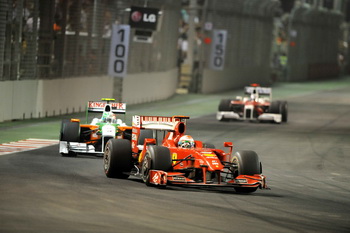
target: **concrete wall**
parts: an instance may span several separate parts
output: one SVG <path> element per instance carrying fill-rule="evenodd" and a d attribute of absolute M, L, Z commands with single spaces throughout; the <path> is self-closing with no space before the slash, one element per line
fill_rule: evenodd
<path fill-rule="evenodd" d="M 288 56 L 287 81 L 300 81 L 324 78 L 335 77 L 339 75 L 338 55 L 339 41 L 341 37 L 341 30 L 340 26 L 344 16 L 339 12 L 319 9 L 314 7 L 309 8 L 303 7 L 296 7 L 292 12 L 290 18 L 290 34 L 288 52 Z M 290 46 L 293 42 L 294 46 Z"/>
<path fill-rule="evenodd" d="M 38 91 L 38 81 L 4 81 L 0 83 L 0 99 L 1 97 L 0 106 L 0 122 L 13 119 L 13 116 L 16 116 L 16 119 L 23 119 L 23 117 L 27 117 L 34 116 L 36 112 L 37 107 L 36 102 L 37 98 L 36 94 Z"/>
<path fill-rule="evenodd" d="M 159 100 L 166 99 L 174 95 L 177 87 L 178 72 L 177 68 L 169 71 L 148 73 L 142 73 L 132 74 L 127 77 L 124 81 L 123 86 L 123 101 L 129 104 L 136 104 L 155 101 Z"/>
<path fill-rule="evenodd" d="M 210 70 L 208 65 L 204 65 L 201 87 L 202 93 L 209 93 L 223 91 L 241 87 L 256 82 L 265 85 L 271 83 L 271 70 L 270 66 L 274 27 L 273 23 L 273 19 L 279 8 L 279 4 L 277 1 L 265 0 L 258 1 L 250 0 L 237 0 L 234 5 L 231 0 L 210 1 L 210 3 L 207 14 L 207 21 L 212 22 L 214 29 L 223 30 L 227 30 L 227 37 L 224 69 L 221 71 Z M 210 45 L 204 45 L 205 55 L 205 64 L 209 64 L 208 60 L 211 50 Z M 206 36 L 212 37 L 211 31 L 205 31 Z"/>
<path fill-rule="evenodd" d="M 46 80 L 7 81 L 0 82 L 0 97 L 2 101 L 0 103 L 0 122 L 16 119 L 26 119 L 61 115 L 69 113 L 84 111 L 88 100 L 99 100 L 104 97 L 112 97 L 114 77 L 102 76 L 100 77 L 82 77 L 62 79 Z M 128 104 L 132 104 L 155 101 L 171 97 L 175 92 L 177 80 L 177 70 L 175 69 L 169 71 L 131 74 L 127 78 L 123 80 L 123 100 Z"/>
<path fill-rule="evenodd" d="M 230 90 L 254 83 L 258 83 L 261 85 L 270 85 L 270 71 L 269 67 L 260 67 L 248 68 L 244 69 L 241 67 L 231 67 L 221 71 L 216 71 L 208 69 L 204 69 L 203 76 L 202 93 L 206 94 L 211 93 Z"/>
<path fill-rule="evenodd" d="M 131 29 L 130 38 L 127 76 L 122 82 L 118 79 L 106 76 L 108 63 L 105 58 L 109 56 L 109 48 L 104 47 L 96 52 L 94 43 L 85 43 L 86 36 L 74 36 L 74 41 L 67 35 L 65 41 L 61 41 L 64 45 L 63 56 L 62 60 L 67 67 L 63 67 L 62 75 L 42 76 L 28 77 L 24 71 L 20 76 L 15 75 L 13 79 L 20 79 L 12 82 L 9 77 L 4 77 L 0 74 L 0 85 L 0 122 L 10 120 L 44 117 L 84 111 L 88 100 L 99 100 L 104 97 L 120 99 L 128 104 L 136 104 L 166 99 L 175 94 L 178 79 L 177 62 L 177 44 L 181 5 L 181 1 L 165 0 L 153 0 L 148 2 L 148 7 L 162 10 L 157 30 L 153 32 L 153 43 L 134 42 L 134 36 L 136 29 Z M 114 10 L 113 15 L 123 24 L 128 24 L 130 13 L 124 10 L 132 6 L 145 6 L 145 0 L 122 0 L 118 1 L 108 1 L 110 10 Z M 95 54 L 99 62 L 92 63 L 87 65 L 83 62 L 71 62 L 75 59 L 90 59 L 86 54 Z M 7 22 L 4 18 L 0 16 L 0 35 Z M 51 67 L 50 74 L 57 71 L 56 67 Z M 77 63 L 78 65 L 68 68 L 70 63 Z M 1 37 L 0 40 L 0 60 L 3 55 L 1 51 Z M 104 15 L 97 11 L 96 18 Z M 69 47 L 71 41 L 75 46 Z M 108 9 L 101 5 L 100 9 Z M 23 63 L 18 65 L 23 69 Z M 102 40 L 109 40 L 107 37 Z M 38 57 L 35 53 L 33 57 Z"/>

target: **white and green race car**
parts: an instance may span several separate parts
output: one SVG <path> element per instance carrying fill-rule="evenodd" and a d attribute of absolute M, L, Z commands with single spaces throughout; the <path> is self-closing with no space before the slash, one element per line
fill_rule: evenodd
<path fill-rule="evenodd" d="M 87 101 L 86 118 L 88 120 L 88 112 L 102 113 L 101 118 L 93 118 L 90 124 L 81 124 L 80 119 L 66 119 L 62 121 L 59 140 L 59 152 L 64 156 L 74 156 L 79 153 L 84 154 L 92 154 L 102 156 L 104 152 L 105 146 L 109 139 L 116 138 L 123 138 L 131 140 L 131 133 L 132 127 L 125 124 L 121 119 L 117 118 L 117 114 L 125 114 L 126 110 L 126 103 L 119 103 L 114 101 L 116 100 L 109 98 L 104 98 L 99 101 Z"/>

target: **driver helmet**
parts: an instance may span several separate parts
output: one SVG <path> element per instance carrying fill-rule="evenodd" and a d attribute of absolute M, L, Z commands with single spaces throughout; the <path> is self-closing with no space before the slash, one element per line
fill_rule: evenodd
<path fill-rule="evenodd" d="M 114 114 L 111 112 L 105 112 L 104 114 L 103 112 L 102 121 L 102 122 L 109 123 L 113 123 L 115 120 L 116 119 L 115 114 Z"/>
<path fill-rule="evenodd" d="M 250 100 L 256 100 L 257 96 L 257 92 L 256 89 L 253 89 L 253 93 L 252 91 L 250 98 L 252 99 Z"/>
<path fill-rule="evenodd" d="M 107 116 L 106 121 L 108 123 L 115 123 L 116 119 L 115 113 L 114 115 L 111 111 Z"/>
<path fill-rule="evenodd" d="M 101 118 L 101 122 L 106 122 L 107 120 L 107 118 L 109 114 L 108 112 L 104 112 Z"/>
<path fill-rule="evenodd" d="M 194 146 L 194 141 L 192 137 L 188 135 L 185 135 L 183 136 L 179 139 L 178 146 L 182 148 L 193 148 Z"/>

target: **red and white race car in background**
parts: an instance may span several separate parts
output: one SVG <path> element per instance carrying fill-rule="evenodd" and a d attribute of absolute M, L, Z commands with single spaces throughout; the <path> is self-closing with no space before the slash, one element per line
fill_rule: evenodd
<path fill-rule="evenodd" d="M 245 86 L 245 96 L 238 96 L 234 99 L 222 99 L 218 107 L 218 110 L 216 118 L 220 121 L 237 120 L 250 120 L 267 121 L 271 121 L 276 123 L 287 122 L 288 114 L 287 101 L 272 101 L 272 89 L 269 87 L 262 87 L 257 84 L 253 84 L 250 86 Z"/>

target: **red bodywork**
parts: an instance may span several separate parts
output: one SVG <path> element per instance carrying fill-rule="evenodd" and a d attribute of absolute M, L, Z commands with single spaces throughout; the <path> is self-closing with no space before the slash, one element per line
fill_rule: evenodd
<path fill-rule="evenodd" d="M 254 111 L 251 111 L 252 117 L 248 116 L 244 116 L 247 118 L 256 118 L 267 111 L 270 105 L 270 102 L 260 102 L 257 100 L 246 100 L 242 99 L 244 100 L 233 100 L 231 101 L 231 105 L 235 108 L 236 112 L 242 117 L 244 114 L 244 109 L 248 107 L 246 106 L 252 106 L 252 110 Z"/>
<path fill-rule="evenodd" d="M 209 148 L 204 147 L 204 143 L 195 139 L 195 148 L 181 148 L 177 146 L 179 138 L 185 134 L 186 128 L 186 120 L 190 117 L 182 116 L 164 117 L 134 116 L 133 120 L 132 139 L 132 145 L 133 157 L 138 160 L 140 168 L 141 167 L 149 145 L 157 145 L 156 139 L 145 139 L 142 149 L 138 143 L 137 144 L 141 129 L 149 129 L 166 131 L 164 138 L 162 138 L 162 142 L 157 144 L 169 149 L 172 160 L 172 167 L 170 171 L 155 170 L 151 170 L 149 174 L 149 183 L 156 185 L 176 184 L 181 185 L 214 186 L 219 186 L 261 188 L 267 188 L 265 176 L 260 174 L 250 175 L 234 175 L 233 170 L 234 166 L 231 162 L 233 147 L 232 142 L 224 142 L 224 147 L 229 149 L 227 152 L 221 149 Z"/>

